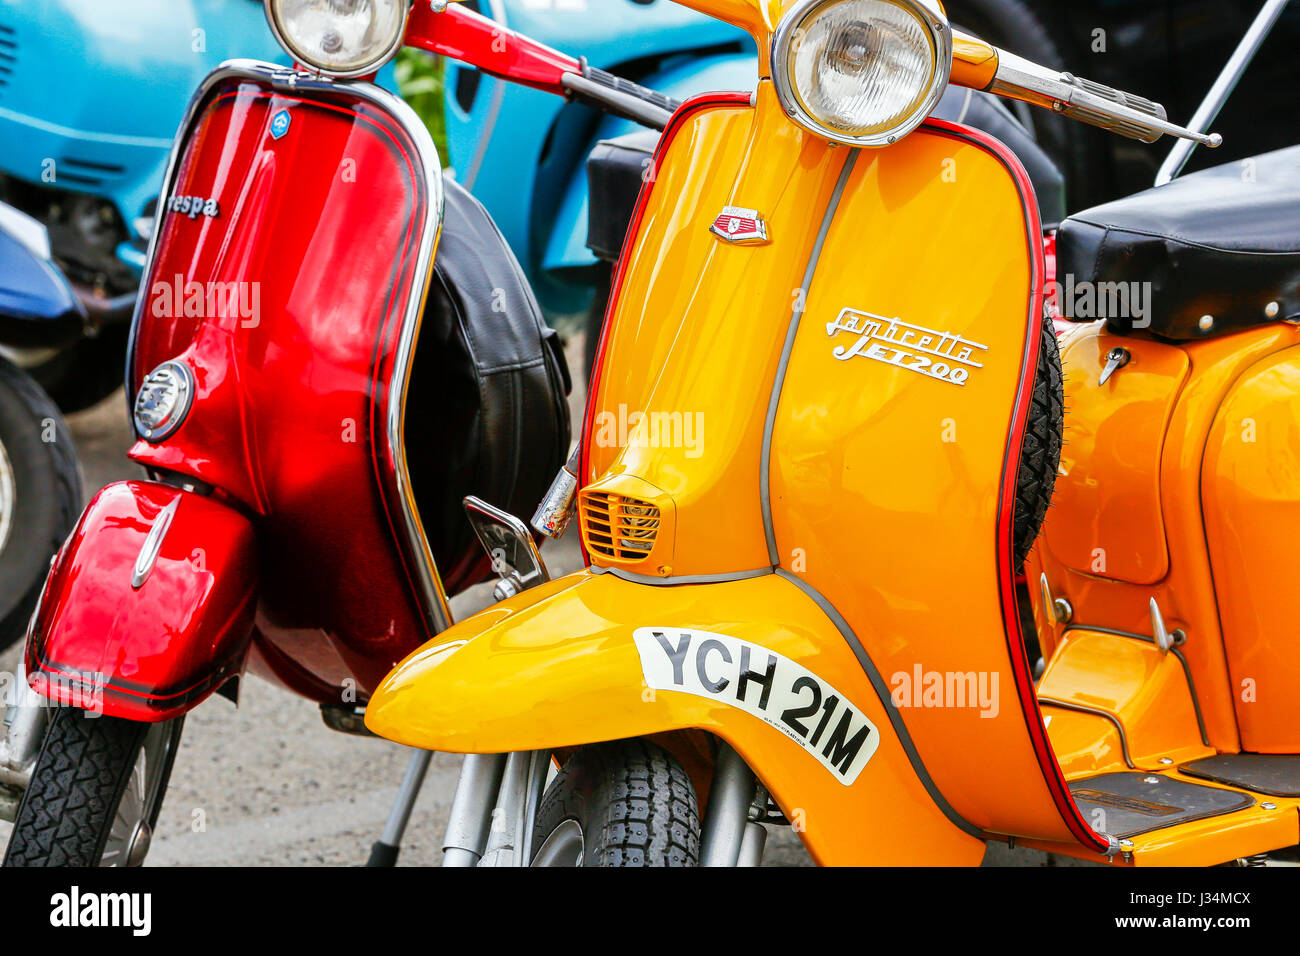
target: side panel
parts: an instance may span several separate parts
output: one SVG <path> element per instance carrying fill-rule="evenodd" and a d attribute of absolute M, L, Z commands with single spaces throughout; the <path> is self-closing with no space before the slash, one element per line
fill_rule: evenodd
<path fill-rule="evenodd" d="M 803 839 L 818 862 L 829 864 L 976 864 L 985 846 L 946 820 L 918 781 L 881 701 L 830 620 L 792 583 L 774 575 L 728 583 L 655 588 L 584 570 L 502 602 L 453 627 L 408 658 L 385 679 L 366 710 L 368 728 L 410 746 L 453 752 L 498 752 L 565 747 L 696 727 L 732 743 L 756 772 L 789 818 L 804 825 Z M 859 757 L 875 747 L 850 784 L 818 760 L 844 713 L 845 697 L 875 726 L 858 749 Z M 793 699 L 785 667 L 768 676 L 773 653 L 814 675 Z M 661 629 L 670 646 L 683 648 L 676 664 L 654 644 L 639 650 L 641 628 Z M 820 715 L 807 707 L 816 686 L 821 706 L 834 705 L 825 730 L 817 728 Z M 750 645 L 752 656 L 734 653 L 733 640 Z M 684 630 L 696 638 L 683 646 Z M 506 694 L 483 691 L 508 686 Z"/>
<path fill-rule="evenodd" d="M 1290 580 L 1300 525 L 1300 350 L 1291 346 L 1248 368 L 1226 397 L 1209 434 L 1201 475 L 1206 529 L 1234 701 L 1243 750 L 1270 753 L 1300 753 L 1300 652 L 1295 637 L 1300 611 L 1300 593 Z"/>
<path fill-rule="evenodd" d="M 1094 516 L 1059 502 L 1048 511 L 1044 533 L 1025 565 L 1031 583 L 1045 573 L 1054 596 L 1066 598 L 1074 610 L 1070 627 L 1097 628 L 1147 637 L 1151 634 L 1149 601 L 1155 597 L 1168 628 L 1182 628 L 1188 637 L 1181 649 L 1193 674 L 1196 696 L 1212 746 L 1227 754 L 1243 749 L 1238 733 L 1236 695 L 1220 624 L 1221 600 L 1232 601 L 1212 564 L 1206 541 L 1214 522 L 1225 528 L 1237 520 L 1229 510 L 1211 508 L 1203 498 L 1204 463 L 1210 432 L 1233 385 L 1251 366 L 1294 341 L 1295 330 L 1281 324 L 1183 345 L 1190 365 L 1167 423 L 1160 460 L 1160 508 L 1169 558 L 1168 570 L 1159 581 L 1144 586 L 1068 566 L 1056 554 L 1057 525 L 1089 524 Z M 1104 356 L 1115 345 L 1140 350 L 1147 344 L 1132 337 L 1103 333 L 1095 343 L 1079 349 L 1067 344 L 1064 355 L 1067 409 L 1081 390 L 1094 389 Z M 1067 428 L 1101 436 L 1112 413 L 1124 414 L 1116 402 L 1084 397 L 1067 416 Z M 1064 626 L 1046 620 L 1038 587 L 1030 588 L 1041 640 L 1047 654 L 1062 641 Z M 1259 444 L 1245 447 L 1247 453 L 1284 447 L 1275 430 L 1259 432 Z M 1096 483 L 1108 485 L 1109 473 L 1086 465 Z M 1175 364 L 1166 389 L 1172 393 L 1180 374 Z M 1077 459 L 1076 451 L 1067 445 L 1064 456 Z"/>
<path fill-rule="evenodd" d="M 257 547 L 251 523 L 234 509 L 201 495 L 153 482 L 132 481 L 109 484 L 94 497 L 51 569 L 27 647 L 26 666 L 32 688 L 50 699 L 137 720 L 163 721 L 191 709 L 227 679 L 241 672 L 251 635 L 258 577 Z M 155 562 L 140 585 L 135 586 L 137 564 L 151 532 L 161 521 L 165 528 Z"/>
<path fill-rule="evenodd" d="M 199 197 L 163 217 L 135 329 L 130 388 L 163 360 L 180 358 L 195 372 L 195 402 L 181 428 L 159 445 L 137 440 L 130 457 L 142 464 L 193 476 L 230 494 L 256 514 L 265 575 L 258 614 L 258 633 L 278 651 L 329 685 L 353 676 L 365 693 L 389 667 L 430 635 L 416 577 L 423 558 L 410 547 L 387 429 L 401 409 L 390 407 L 390 383 L 400 370 L 403 336 L 414 338 L 408 311 L 419 306 L 427 278 L 419 267 L 441 212 L 438 184 L 427 179 L 420 148 L 391 114 L 341 83 L 325 91 L 292 90 L 239 73 L 212 85 L 177 164 L 170 198 Z"/>
<path fill-rule="evenodd" d="M 1162 579 L 1168 571 L 1169 559 L 1160 499 L 1160 459 L 1170 418 L 1189 369 L 1187 354 L 1179 347 L 1134 338 L 1123 345 L 1133 357 L 1101 386 L 1096 373 L 1106 365 L 1106 354 L 1115 344 L 1115 339 L 1092 329 L 1069 340 L 1067 359 L 1074 374 L 1069 381 L 1068 443 L 1064 447 L 1052 505 L 1074 516 L 1070 522 L 1051 522 L 1043 538 L 1057 559 L 1075 571 L 1138 584 L 1150 584 Z"/>

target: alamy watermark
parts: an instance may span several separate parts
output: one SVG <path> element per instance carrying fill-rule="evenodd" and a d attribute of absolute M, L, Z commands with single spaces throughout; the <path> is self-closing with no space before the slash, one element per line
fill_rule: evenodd
<path fill-rule="evenodd" d="M 245 328 L 256 327 L 260 321 L 260 283 L 239 281 L 201 283 L 176 274 L 171 282 L 159 280 L 152 285 L 150 311 L 155 318 L 195 317 L 200 318 L 235 319 Z"/>
<path fill-rule="evenodd" d="M 896 708 L 965 708 L 978 709 L 980 718 L 996 718 L 999 712 L 999 673 L 995 671 L 969 671 L 965 672 L 925 670 L 918 662 L 911 671 L 898 671 L 890 677 L 891 701 Z"/>
<path fill-rule="evenodd" d="M 1077 320 L 1106 319 L 1126 319 L 1132 328 L 1146 328 L 1151 324 L 1152 282 L 1120 281 L 1108 282 L 1076 281 L 1074 275 L 1066 273 L 1062 281 L 1053 280 L 1045 284 L 1044 293 L 1047 306 L 1057 314 Z"/>
<path fill-rule="evenodd" d="M 703 440 L 703 412 L 681 412 L 629 410 L 627 404 L 619 404 L 617 411 L 603 410 L 594 417 L 593 438 L 598 447 L 637 448 L 684 448 L 686 458 L 692 459 L 701 457 Z"/>

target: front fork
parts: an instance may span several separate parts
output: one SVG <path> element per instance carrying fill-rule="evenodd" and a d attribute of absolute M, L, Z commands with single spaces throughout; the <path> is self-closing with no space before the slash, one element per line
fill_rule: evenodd
<path fill-rule="evenodd" d="M 551 761 L 547 750 L 504 754 L 466 754 L 452 805 L 444 847 L 444 867 L 503 866 L 526 866 L 530 862 L 536 813 L 547 782 Z"/>
<path fill-rule="evenodd" d="M 15 818 L 24 792 L 27 787 L 47 729 L 50 703 L 32 691 L 27 683 L 24 658 L 20 658 L 11 687 L 7 691 L 3 716 L 5 734 L 0 740 L 0 819 L 12 822 Z"/>
<path fill-rule="evenodd" d="M 452 805 L 444 846 L 444 867 L 505 866 L 527 866 L 531 861 L 535 819 L 552 764 L 547 750 L 504 754 L 466 754 Z M 701 835 L 700 865 L 711 867 L 759 866 L 766 841 L 766 830 L 761 821 L 767 800 L 765 792 L 741 756 L 725 743 L 720 743 Z"/>
<path fill-rule="evenodd" d="M 700 865 L 704 867 L 759 866 L 766 841 L 766 829 L 760 821 L 768 803 L 765 791 L 741 756 L 727 744 L 720 742 L 701 835 Z"/>

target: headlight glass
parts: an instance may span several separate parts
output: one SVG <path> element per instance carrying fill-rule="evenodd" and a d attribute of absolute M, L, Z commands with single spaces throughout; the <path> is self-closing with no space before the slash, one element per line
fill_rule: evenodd
<path fill-rule="evenodd" d="M 941 96 L 951 65 L 951 36 L 943 15 L 914 0 L 812 0 L 795 7 L 777 30 L 773 53 L 773 72 L 779 97 L 789 113 L 833 139 L 858 145 L 881 145 L 895 140 L 920 122 Z"/>
<path fill-rule="evenodd" d="M 357 76 L 375 71 L 396 53 L 402 42 L 410 0 L 266 0 L 267 15 L 273 31 L 284 48 L 299 62 L 335 76 Z"/>

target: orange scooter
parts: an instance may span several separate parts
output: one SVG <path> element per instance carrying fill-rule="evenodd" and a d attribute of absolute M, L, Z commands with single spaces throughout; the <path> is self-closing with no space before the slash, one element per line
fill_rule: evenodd
<path fill-rule="evenodd" d="M 448 864 L 751 865 L 760 861 L 768 820 L 789 820 L 818 863 L 975 864 L 994 840 L 1118 863 L 1220 862 L 1298 843 L 1296 799 L 1230 795 L 1239 804 L 1212 818 L 1159 787 L 1194 787 L 1158 758 L 1116 775 L 1103 764 L 1082 772 L 1085 756 L 1112 741 L 1112 722 L 1040 704 L 1019 626 L 1014 576 L 1039 531 L 1061 455 L 1062 393 L 1054 335 L 1044 321 L 1044 256 L 1036 201 L 1020 163 L 1002 144 L 965 126 L 926 118 L 949 83 L 1015 97 L 1148 142 L 1168 133 L 1214 147 L 1219 137 L 1171 125 L 1159 105 L 1032 64 L 952 30 L 939 5 L 928 0 L 692 0 L 692 6 L 750 30 L 758 42 L 760 80 L 754 93 L 705 95 L 676 110 L 649 162 L 614 284 L 578 455 L 554 486 L 532 526 L 555 536 L 576 511 L 589 568 L 527 589 L 450 628 L 397 666 L 371 698 L 365 722 L 376 733 L 419 748 L 467 753 L 445 846 Z M 1182 687 L 1179 658 L 1156 644 L 1115 637 L 1136 661 L 1132 694 L 1139 702 Z M 1074 681 L 1078 698 L 1109 692 L 1119 676 L 1065 663 L 1056 653 L 1042 686 Z M 1133 774 L 1158 780 L 1152 796 L 1130 795 Z M 1164 829 L 1137 833 L 1130 816 L 1156 814 Z"/>

